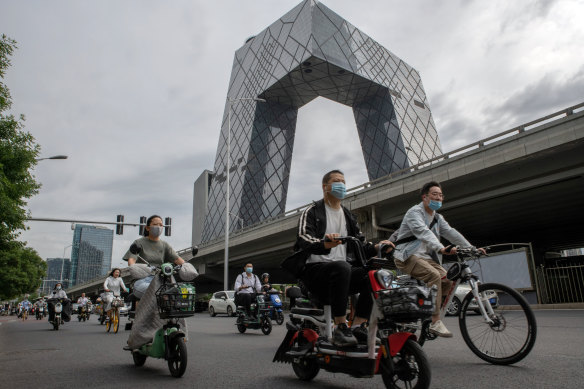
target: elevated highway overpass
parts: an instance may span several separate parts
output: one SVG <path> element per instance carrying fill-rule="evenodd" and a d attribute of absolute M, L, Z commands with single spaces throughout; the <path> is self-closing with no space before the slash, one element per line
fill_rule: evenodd
<path fill-rule="evenodd" d="M 423 183 L 433 180 L 441 182 L 446 199 L 440 213 L 476 246 L 510 242 L 528 242 L 532 244 L 535 263 L 541 262 L 546 251 L 584 247 L 584 224 L 582 220 L 584 205 L 584 103 L 582 103 L 479 141 L 425 162 L 351 189 L 343 203 L 355 214 L 368 240 L 378 241 L 387 237 L 398 227 L 405 212 L 420 200 L 418 193 Z M 279 269 L 279 264 L 290 252 L 295 240 L 299 216 L 306 205 L 279 216 L 235 232 L 230 235 L 229 279 L 231 284 L 246 262 L 253 262 L 256 272 L 270 272 L 273 282 L 293 282 L 289 275 Z M 196 281 L 198 292 L 208 292 L 223 289 L 224 238 L 199 244 L 199 254 L 191 261 L 202 275 Z"/>

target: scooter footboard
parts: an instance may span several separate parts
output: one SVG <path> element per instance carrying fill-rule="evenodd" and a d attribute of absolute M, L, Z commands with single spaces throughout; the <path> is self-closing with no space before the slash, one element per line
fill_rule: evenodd
<path fill-rule="evenodd" d="M 330 355 L 324 355 L 326 356 L 316 358 L 318 365 L 322 368 L 329 372 L 350 374 L 355 377 L 370 377 L 374 376 L 376 368 L 376 360 L 368 358 L 350 358 L 342 356 Z"/>

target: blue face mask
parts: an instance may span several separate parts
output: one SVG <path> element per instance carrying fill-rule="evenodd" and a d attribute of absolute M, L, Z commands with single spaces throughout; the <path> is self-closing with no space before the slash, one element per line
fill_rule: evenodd
<path fill-rule="evenodd" d="M 331 191 L 330 193 L 336 198 L 341 200 L 345 198 L 346 194 L 346 188 L 344 183 L 340 182 L 333 182 L 331 185 Z"/>
<path fill-rule="evenodd" d="M 246 270 L 247 273 L 252 273 L 253 269 L 252 267 L 247 267 Z"/>
<path fill-rule="evenodd" d="M 440 201 L 430 200 L 428 207 L 433 210 L 436 211 L 441 208 L 442 204 L 442 202 Z"/>

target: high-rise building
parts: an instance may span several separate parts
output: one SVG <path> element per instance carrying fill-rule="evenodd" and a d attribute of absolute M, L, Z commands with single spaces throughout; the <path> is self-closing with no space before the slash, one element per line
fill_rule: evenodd
<path fill-rule="evenodd" d="M 71 256 L 71 270 L 72 282 L 71 286 L 77 285 L 101 276 L 105 276 L 111 268 L 113 240 L 113 230 L 104 227 L 80 224 L 76 224 L 75 226 Z"/>
<path fill-rule="evenodd" d="M 305 0 L 264 30 L 247 40 L 235 54 L 209 193 L 201 239 L 205 242 L 224 236 L 226 211 L 230 213 L 230 231 L 285 213 L 285 209 L 298 109 L 320 96 L 327 98 L 352 108 L 369 179 L 373 180 L 443 154 L 419 72 L 317 0 Z M 230 206 L 226 210 L 226 178 L 229 170 Z"/>
<path fill-rule="evenodd" d="M 57 282 L 63 280 L 62 284 L 64 289 L 66 289 L 70 286 L 71 272 L 71 260 L 67 258 L 48 258 L 46 262 L 47 264 L 47 275 L 45 280 L 43 280 L 43 285 L 41 286 L 42 292 L 45 295 L 52 291 Z"/>

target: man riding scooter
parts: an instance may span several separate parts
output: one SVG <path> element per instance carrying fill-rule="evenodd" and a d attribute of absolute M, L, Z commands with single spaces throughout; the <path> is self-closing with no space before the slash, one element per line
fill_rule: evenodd
<path fill-rule="evenodd" d="M 284 319 L 283 311 L 282 306 L 282 302 L 279 296 L 280 291 L 274 289 L 269 281 L 269 273 L 263 273 L 261 277 L 262 283 L 262 292 L 264 296 L 265 301 L 269 304 L 269 316 L 272 320 L 276 320 L 279 325 L 283 323 Z"/>
<path fill-rule="evenodd" d="M 261 285 L 258 277 L 253 272 L 253 266 L 251 263 L 247 263 L 244 267 L 244 272 L 238 275 L 236 279 L 234 288 L 236 293 L 235 298 L 235 302 L 237 306 L 242 306 L 245 308 L 245 312 L 248 318 L 253 316 L 255 314 L 250 310 L 252 301 L 254 301 L 257 293 L 262 293 Z"/>
<path fill-rule="evenodd" d="M 331 305 L 335 328 L 332 338 L 332 343 L 339 347 L 355 345 L 359 342 L 366 342 L 368 333 L 366 323 L 371 311 L 373 302 L 369 288 L 367 272 L 361 267 L 354 267 L 351 263 L 355 248 L 335 239 L 340 236 L 358 237 L 362 235 L 355 219 L 348 209 L 342 206 L 341 201 L 346 196 L 345 179 L 344 174 L 339 170 L 333 170 L 324 175 L 322 181 L 323 199 L 314 203 L 303 212 L 299 221 L 298 233 L 295 249 L 307 253 L 305 269 L 300 278 L 310 292 L 317 296 L 321 301 Z M 346 311 L 349 295 L 360 293 L 351 329 L 347 326 Z M 383 241 L 376 245 L 367 242 L 363 247 L 368 258 L 376 255 L 380 244 L 384 244 L 392 250 L 393 244 L 389 241 Z"/>

